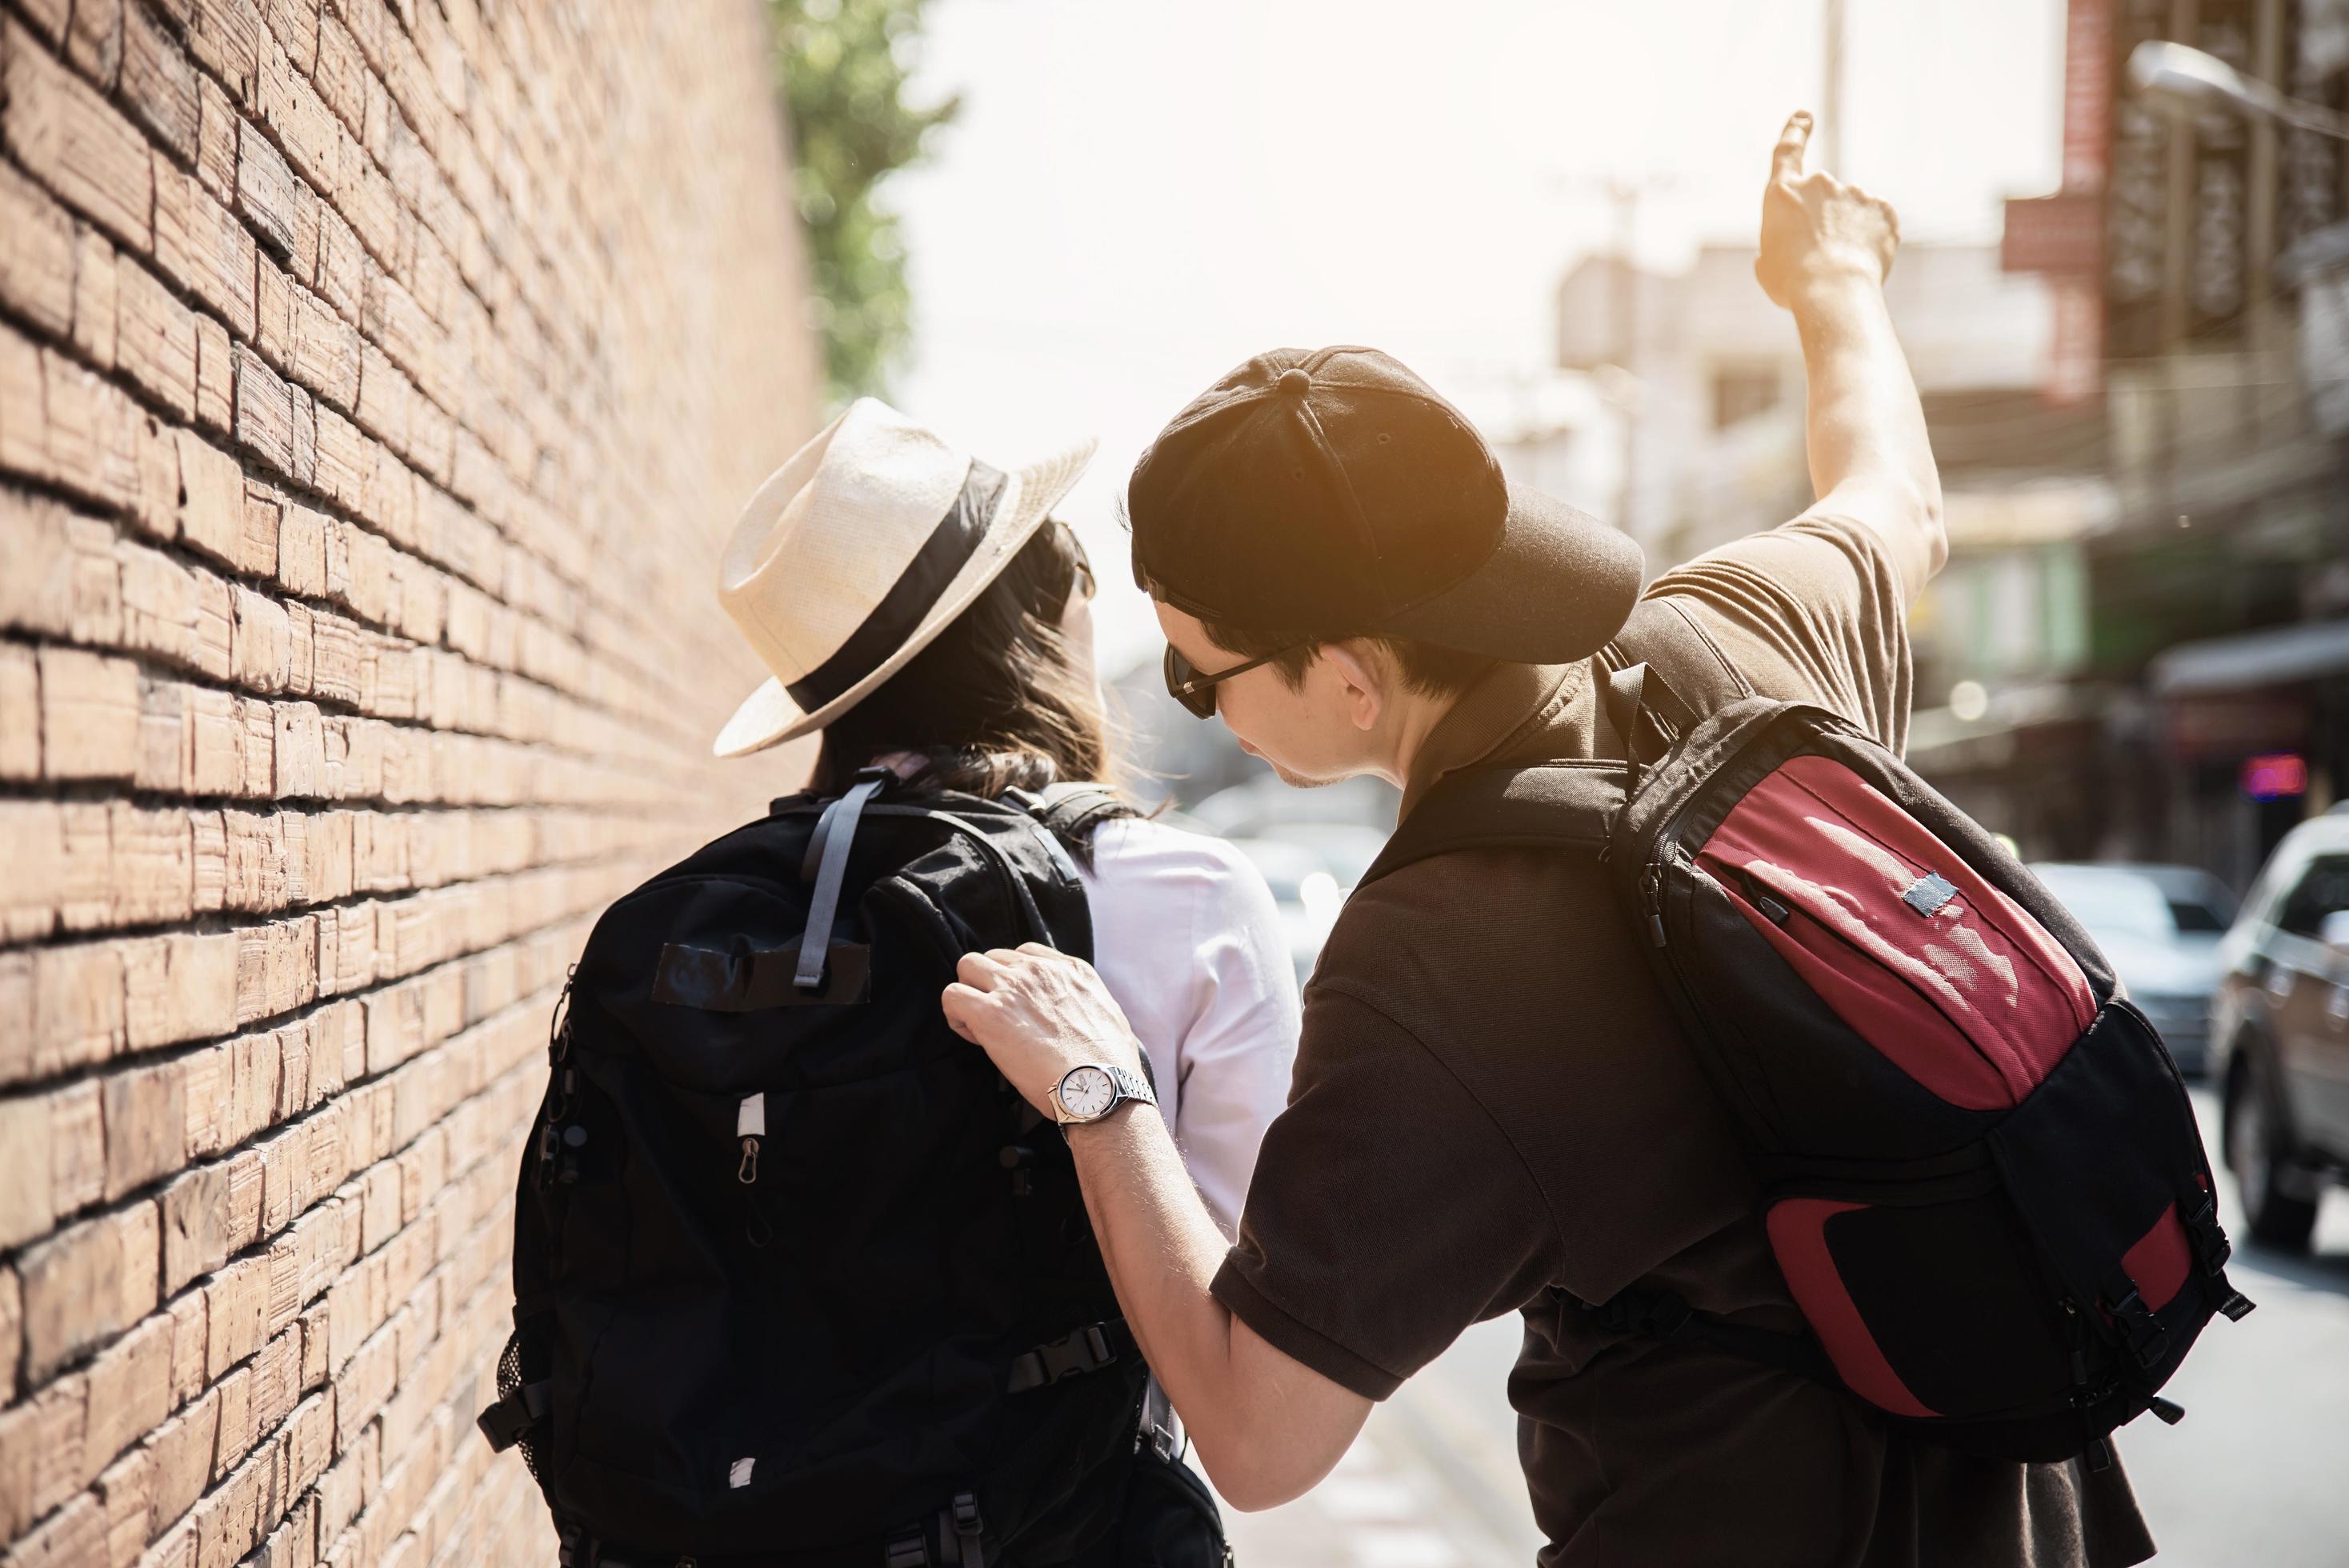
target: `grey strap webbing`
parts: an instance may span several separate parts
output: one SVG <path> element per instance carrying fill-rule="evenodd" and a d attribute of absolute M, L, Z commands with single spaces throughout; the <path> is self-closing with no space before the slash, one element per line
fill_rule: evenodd
<path fill-rule="evenodd" d="M 826 954 L 844 879 L 849 853 L 858 819 L 866 804 L 886 783 L 885 779 L 871 779 L 856 784 L 826 810 L 816 829 L 823 847 L 792 985 L 806 991 L 822 987 Z"/>

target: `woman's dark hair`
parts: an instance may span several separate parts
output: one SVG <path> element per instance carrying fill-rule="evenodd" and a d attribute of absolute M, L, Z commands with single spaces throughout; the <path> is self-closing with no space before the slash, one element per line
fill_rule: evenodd
<path fill-rule="evenodd" d="M 957 790 L 993 799 L 1010 788 L 1037 790 L 1055 782 L 1108 780 L 1113 766 L 1109 725 L 1097 686 L 1061 628 L 1072 593 L 1091 590 L 1091 570 L 1071 531 L 1056 520 L 1041 526 L 974 603 L 892 677 L 826 727 L 811 787 L 822 794 L 838 794 L 875 758 L 903 750 L 928 759 L 909 784 L 917 790 Z M 1081 857 L 1089 846 L 1073 842 L 1069 847 Z"/>

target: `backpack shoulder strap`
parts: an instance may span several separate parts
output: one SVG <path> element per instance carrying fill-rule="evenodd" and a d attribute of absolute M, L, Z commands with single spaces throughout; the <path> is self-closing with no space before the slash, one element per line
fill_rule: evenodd
<path fill-rule="evenodd" d="M 1047 830 L 1083 842 L 1100 823 L 1125 810 L 1123 800 L 1110 788 L 1092 783 L 1064 783 L 1049 786 L 1035 798 L 1029 810 Z"/>
<path fill-rule="evenodd" d="M 1610 721 L 1636 761 L 1652 760 L 1711 714 L 1753 694 L 1753 689 L 1716 644 L 1676 598 L 1644 598 L 1598 656 L 1606 685 L 1602 694 Z"/>
<path fill-rule="evenodd" d="M 1629 789 L 1628 769 L 1621 763 L 1585 759 L 1464 769 L 1445 777 L 1413 808 L 1361 880 L 1364 885 L 1403 866 L 1436 854 L 1471 849 L 1517 847 L 1573 851 L 1595 855 L 1603 851 Z"/>

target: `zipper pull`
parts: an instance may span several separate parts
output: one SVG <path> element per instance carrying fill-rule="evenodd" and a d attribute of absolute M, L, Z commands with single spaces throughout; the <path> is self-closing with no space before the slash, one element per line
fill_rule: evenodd
<path fill-rule="evenodd" d="M 738 1181 L 747 1186 L 756 1182 L 760 1141 L 765 1133 L 764 1097 L 762 1092 L 745 1097 L 740 1102 L 738 1110 L 737 1135 L 740 1141 L 742 1158 L 737 1172 Z"/>
<path fill-rule="evenodd" d="M 1661 911 L 1661 867 L 1651 864 L 1643 871 L 1641 879 L 1642 899 L 1652 945 L 1661 949 L 1669 944 Z"/>

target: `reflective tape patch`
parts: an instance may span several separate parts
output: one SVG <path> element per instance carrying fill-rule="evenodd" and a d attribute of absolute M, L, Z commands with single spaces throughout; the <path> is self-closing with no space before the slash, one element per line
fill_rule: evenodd
<path fill-rule="evenodd" d="M 734 1460 L 730 1469 L 729 1477 L 730 1487 L 733 1489 L 744 1488 L 750 1482 L 755 1459 L 747 1457 Z"/>
<path fill-rule="evenodd" d="M 1923 915 L 1930 917 L 1939 913 L 1956 894 L 1958 890 L 1952 883 L 1937 873 L 1928 873 L 1912 884 L 1900 894 L 1902 901 Z"/>

